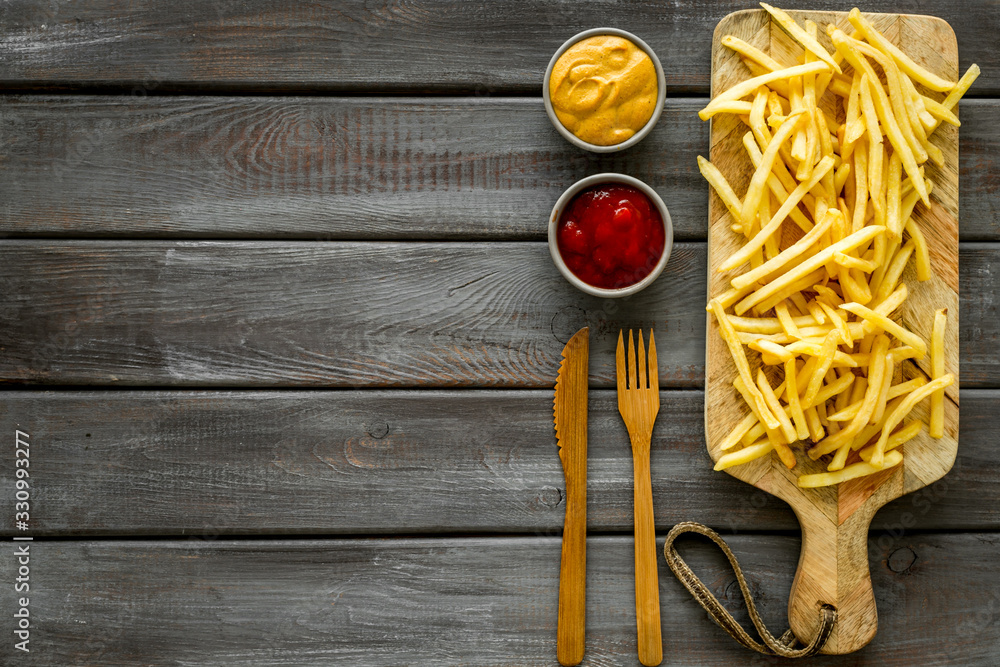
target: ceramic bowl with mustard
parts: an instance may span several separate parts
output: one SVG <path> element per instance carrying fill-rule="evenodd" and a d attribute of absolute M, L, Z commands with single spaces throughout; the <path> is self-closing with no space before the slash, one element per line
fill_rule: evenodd
<path fill-rule="evenodd" d="M 665 78 L 662 66 L 657 56 L 645 42 L 629 32 L 613 28 L 596 28 L 579 33 L 565 42 L 555 53 L 549 63 L 543 82 L 543 95 L 545 107 L 550 120 L 563 137 L 575 145 L 589 151 L 601 153 L 620 151 L 640 142 L 654 127 L 663 109 L 665 98 Z"/>

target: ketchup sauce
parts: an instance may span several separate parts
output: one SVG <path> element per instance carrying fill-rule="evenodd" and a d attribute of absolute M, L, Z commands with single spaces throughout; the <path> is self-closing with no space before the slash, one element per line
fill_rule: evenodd
<path fill-rule="evenodd" d="M 557 243 L 561 257 L 572 273 L 584 282 L 595 287 L 610 289 L 626 287 L 640 281 L 652 272 L 663 253 L 665 242 L 663 221 L 659 211 L 645 193 L 631 186 L 615 183 L 606 183 L 589 188 L 576 195 L 564 209 L 557 226 Z"/>

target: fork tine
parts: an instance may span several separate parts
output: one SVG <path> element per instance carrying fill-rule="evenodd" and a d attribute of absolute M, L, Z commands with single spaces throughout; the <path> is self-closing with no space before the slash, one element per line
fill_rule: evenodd
<path fill-rule="evenodd" d="M 652 391 L 658 392 L 658 371 L 657 358 L 654 338 L 652 329 L 651 328 L 649 350 L 649 386 Z"/>
<path fill-rule="evenodd" d="M 619 395 L 627 389 L 626 378 L 625 355 L 623 340 L 623 332 L 620 330 L 617 346 L 616 355 L 616 373 L 617 387 Z"/>
<path fill-rule="evenodd" d="M 646 389 L 646 357 L 644 340 L 641 328 L 638 332 L 638 389 Z"/>
<path fill-rule="evenodd" d="M 629 330 L 628 345 L 628 366 L 629 380 L 628 389 L 637 389 L 637 384 L 636 379 L 637 377 L 635 353 L 635 349 L 632 330 Z"/>

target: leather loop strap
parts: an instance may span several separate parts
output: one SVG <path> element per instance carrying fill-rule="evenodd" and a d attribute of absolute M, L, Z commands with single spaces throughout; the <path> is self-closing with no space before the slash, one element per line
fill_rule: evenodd
<path fill-rule="evenodd" d="M 808 657 L 819 652 L 830 637 L 837 620 L 837 609 L 831 605 L 825 603 L 820 610 L 820 627 L 818 633 L 807 646 L 796 648 L 797 640 L 790 629 L 778 640 L 768 631 L 758 613 L 752 596 L 736 557 L 723 539 L 714 531 L 705 525 L 694 522 L 685 522 L 675 525 L 667 536 L 664 551 L 666 562 L 675 575 L 719 626 L 745 647 L 763 654 L 794 658 Z M 694 573 L 678 553 L 674 546 L 676 538 L 685 533 L 696 533 L 709 538 L 723 551 L 733 569 L 745 600 L 750 618 L 764 643 L 759 643 L 750 636 Z"/>

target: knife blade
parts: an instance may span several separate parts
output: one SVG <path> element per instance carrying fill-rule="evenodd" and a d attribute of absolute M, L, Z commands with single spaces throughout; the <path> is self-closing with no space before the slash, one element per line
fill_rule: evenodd
<path fill-rule="evenodd" d="M 554 392 L 554 423 L 566 484 L 566 510 L 562 543 L 559 595 L 557 641 L 557 658 L 562 666 L 578 665 L 583 660 L 585 641 L 586 532 L 587 426 L 588 371 L 589 351 L 589 327 L 577 331 L 564 348 Z"/>

